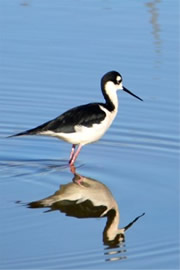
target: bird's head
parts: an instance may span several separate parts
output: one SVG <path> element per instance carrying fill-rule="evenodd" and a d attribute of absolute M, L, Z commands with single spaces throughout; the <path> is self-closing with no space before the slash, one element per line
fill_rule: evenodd
<path fill-rule="evenodd" d="M 134 94 L 126 88 L 123 85 L 123 80 L 121 74 L 115 71 L 110 71 L 103 76 L 101 80 L 101 87 L 104 92 L 108 95 L 110 96 L 111 92 L 113 92 L 118 90 L 122 90 L 133 96 L 142 101 L 143 101 L 142 99 Z"/>

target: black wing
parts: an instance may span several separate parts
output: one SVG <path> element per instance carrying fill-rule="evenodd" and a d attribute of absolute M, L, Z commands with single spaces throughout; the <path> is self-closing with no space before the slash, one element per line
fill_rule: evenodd
<path fill-rule="evenodd" d="M 52 204 L 47 206 L 44 204 L 42 204 L 43 199 L 42 201 L 35 201 L 27 204 L 27 207 L 30 208 L 51 208 L 45 212 L 49 212 L 58 210 L 63 213 L 64 213 L 68 216 L 70 216 L 78 218 L 96 218 L 101 217 L 102 214 L 107 210 L 107 206 L 104 205 L 94 206 L 93 202 L 90 200 L 85 200 L 84 202 L 78 203 L 78 200 L 70 201 L 72 200 L 67 200 L 57 201 Z"/>
<path fill-rule="evenodd" d="M 75 131 L 74 126 L 78 125 L 82 125 L 87 127 L 91 127 L 93 124 L 97 124 L 104 120 L 106 113 L 101 109 L 99 105 L 103 106 L 103 104 L 95 103 L 89 103 L 91 104 L 82 105 L 71 109 L 54 119 L 43 124 L 35 128 L 10 136 L 11 137 L 16 136 L 37 134 L 44 131 L 51 131 L 58 132 L 71 133 Z"/>

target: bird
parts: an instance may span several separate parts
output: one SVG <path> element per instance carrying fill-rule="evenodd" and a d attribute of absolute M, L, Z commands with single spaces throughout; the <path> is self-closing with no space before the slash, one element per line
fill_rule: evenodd
<path fill-rule="evenodd" d="M 125 241 L 125 231 L 131 227 L 137 220 L 145 214 L 145 213 L 138 216 L 126 226 L 122 228 L 118 228 L 120 220 L 120 213 L 118 205 L 116 201 L 109 188 L 104 184 L 102 182 L 89 177 L 83 176 L 75 172 L 72 181 L 66 184 L 60 185 L 60 188 L 52 195 L 40 200 L 27 203 L 26 206 L 29 208 L 51 208 L 44 212 L 49 212 L 58 210 L 68 216 L 79 218 L 102 218 L 106 217 L 107 221 L 103 231 L 103 244 L 110 246 L 114 246 L 120 243 Z M 79 179 L 81 179 L 80 185 L 79 183 Z"/>
<path fill-rule="evenodd" d="M 27 135 L 42 135 L 55 137 L 64 141 L 72 144 L 72 147 L 69 159 L 69 165 L 72 166 L 75 162 L 79 154 L 81 149 L 84 145 L 92 143 L 98 141 L 104 134 L 108 129 L 112 123 L 117 114 L 118 110 L 118 103 L 117 90 L 122 90 L 142 101 L 142 99 L 134 94 L 129 90 L 123 86 L 123 81 L 122 77 L 120 73 L 116 71 L 110 71 L 105 74 L 101 79 L 101 88 L 102 92 L 105 102 L 88 103 L 88 104 L 78 106 L 68 110 L 54 119 L 51 120 L 34 128 L 9 136 L 10 137 L 22 136 Z"/>

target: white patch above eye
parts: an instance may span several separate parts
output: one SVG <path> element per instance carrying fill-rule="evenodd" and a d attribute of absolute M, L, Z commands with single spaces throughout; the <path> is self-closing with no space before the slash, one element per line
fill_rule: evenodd
<path fill-rule="evenodd" d="M 116 81 L 119 82 L 121 81 L 121 77 L 119 75 L 116 77 Z"/>

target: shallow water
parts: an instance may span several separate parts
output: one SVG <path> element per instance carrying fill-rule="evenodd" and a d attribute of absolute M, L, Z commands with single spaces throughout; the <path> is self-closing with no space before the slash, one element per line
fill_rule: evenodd
<path fill-rule="evenodd" d="M 1 30 L 0 103 L 0 221 L 0 269 L 7 269 L 137 269 L 179 269 L 179 128 L 178 61 L 178 2 L 156 0 L 152 1 L 47 1 L 22 0 L 16 1 L 5 0 L 0 3 L 1 14 L 0 23 Z M 145 212 L 145 216 L 141 217 L 125 234 L 125 241 L 115 247 L 104 245 L 102 235 L 107 218 L 82 218 L 69 217 L 57 211 L 43 213 L 48 209 L 29 209 L 26 204 L 49 196 L 59 189 L 60 185 L 70 183 L 73 177 L 67 164 L 71 146 L 61 141 L 45 137 L 26 137 L 6 139 L 7 136 L 33 127 L 55 117 L 73 106 L 98 100 L 103 101 L 99 87 L 99 80 L 104 73 L 113 69 L 120 71 L 123 76 L 125 86 L 145 101 L 141 102 L 124 93 L 119 93 L 119 112 L 111 128 L 99 142 L 84 147 L 76 163 L 76 170 L 79 174 L 104 183 L 112 193 L 119 207 L 121 228 L 129 223 L 137 216 Z"/>

